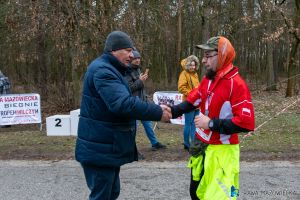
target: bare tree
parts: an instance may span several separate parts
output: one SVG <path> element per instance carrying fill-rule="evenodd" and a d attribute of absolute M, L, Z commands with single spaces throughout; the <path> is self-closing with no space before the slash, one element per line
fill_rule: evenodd
<path fill-rule="evenodd" d="M 126 0 L 118 1 L 114 0 L 94 1 L 85 0 L 65 1 L 53 0 L 33 1 L 19 0 L 17 1 L 0 1 L 0 59 L 1 69 L 11 78 L 15 92 L 36 92 L 40 93 L 44 101 L 60 110 L 70 110 L 79 106 L 83 75 L 89 62 L 98 55 L 102 53 L 106 36 L 112 30 L 122 30 L 128 33 L 133 38 L 135 45 L 142 53 L 142 66 L 150 67 L 150 78 L 148 87 L 150 92 L 161 90 L 176 90 L 178 75 L 181 70 L 179 61 L 190 54 L 195 54 L 200 57 L 202 52 L 195 50 L 194 46 L 204 42 L 209 38 L 216 35 L 222 35 L 227 37 L 232 41 L 237 52 L 237 58 L 234 64 L 240 67 L 240 72 L 259 90 L 262 84 L 271 90 L 278 89 L 277 82 L 281 77 L 289 76 L 285 96 L 292 96 L 297 94 L 299 90 L 299 46 L 299 0 L 251 0 L 231 1 L 209 0 L 163 0 L 154 1 L 146 0 Z"/>

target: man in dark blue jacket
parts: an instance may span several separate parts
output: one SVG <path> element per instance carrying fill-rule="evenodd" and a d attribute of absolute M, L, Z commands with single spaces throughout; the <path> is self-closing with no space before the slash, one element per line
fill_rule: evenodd
<path fill-rule="evenodd" d="M 121 165 L 132 162 L 137 160 L 137 151 L 135 139 L 136 135 L 136 120 L 167 121 L 171 118 L 171 110 L 167 107 L 162 105 L 160 106 L 142 101 L 137 97 L 132 95 L 124 76 L 133 56 L 133 43 L 129 36 L 125 33 L 120 31 L 113 31 L 107 37 L 103 54 L 97 58 L 88 66 L 84 79 L 77 139 L 75 153 L 76 160 L 80 162 L 83 168 L 87 184 L 91 192 L 89 198 L 91 200 L 114 200 L 119 196 L 120 190 L 120 183 L 119 174 Z"/>

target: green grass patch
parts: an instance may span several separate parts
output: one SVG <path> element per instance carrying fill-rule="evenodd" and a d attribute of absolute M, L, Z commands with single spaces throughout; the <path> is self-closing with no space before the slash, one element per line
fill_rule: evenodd
<path fill-rule="evenodd" d="M 0 132 L 0 159 L 22 159 L 26 158 L 35 159 L 45 159 L 49 158 L 50 159 L 69 158 L 71 154 L 74 150 L 75 137 L 50 137 L 46 136 L 46 132 L 44 131 L 32 130 L 28 131 L 21 131 L 21 130 L 14 132 Z"/>
<path fill-rule="evenodd" d="M 271 120 L 265 125 L 260 128 L 256 131 L 250 136 L 244 139 L 240 139 L 241 143 L 242 150 L 246 151 L 249 150 L 255 151 L 257 150 L 265 152 L 285 152 L 300 151 L 300 114 L 296 113 L 284 113 L 279 115 Z"/>

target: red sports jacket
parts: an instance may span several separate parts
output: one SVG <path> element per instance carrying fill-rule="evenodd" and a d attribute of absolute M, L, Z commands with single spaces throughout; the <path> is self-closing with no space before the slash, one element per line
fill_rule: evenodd
<path fill-rule="evenodd" d="M 231 62 L 229 65 L 222 67 L 214 81 L 210 80 L 204 77 L 198 87 L 191 91 L 186 100 L 195 106 L 199 106 L 201 113 L 206 115 L 212 119 L 214 118 L 225 119 L 231 119 L 234 124 L 240 127 L 250 130 L 254 130 L 255 125 L 253 104 L 250 92 L 245 82 L 238 73 L 238 68 L 233 66 Z M 238 133 L 230 134 L 221 134 L 218 132 L 214 132 L 209 129 L 205 130 L 197 128 L 196 131 L 196 136 L 205 143 L 214 144 L 238 144 Z"/>

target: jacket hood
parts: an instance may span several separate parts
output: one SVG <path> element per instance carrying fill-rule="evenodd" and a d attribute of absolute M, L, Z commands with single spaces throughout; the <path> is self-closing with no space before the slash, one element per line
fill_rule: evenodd
<path fill-rule="evenodd" d="M 188 70 L 190 69 L 190 65 L 193 60 L 196 64 L 196 68 L 195 71 L 199 69 L 199 59 L 194 55 L 190 55 L 192 56 L 189 56 L 186 58 L 182 60 L 181 61 L 181 66 L 183 70 Z"/>
<path fill-rule="evenodd" d="M 217 72 L 221 70 L 232 63 L 236 55 L 235 50 L 230 42 L 227 38 L 221 36 L 218 43 L 218 61 Z"/>

